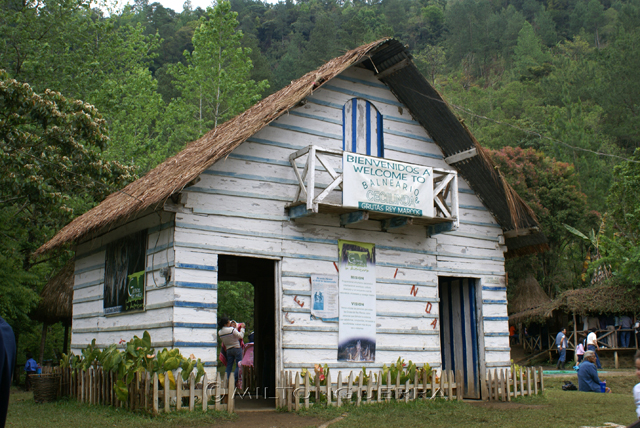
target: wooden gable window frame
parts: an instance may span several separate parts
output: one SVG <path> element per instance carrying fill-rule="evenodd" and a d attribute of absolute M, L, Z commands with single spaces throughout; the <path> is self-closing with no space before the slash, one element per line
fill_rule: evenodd
<path fill-rule="evenodd" d="M 383 158 L 384 154 L 383 127 L 383 117 L 374 104 L 365 99 L 359 98 L 353 98 L 345 103 L 342 109 L 343 135 L 343 150 L 345 151 Z"/>
<path fill-rule="evenodd" d="M 147 231 L 143 230 L 108 244 L 106 248 L 103 304 L 105 315 L 118 314 L 128 312 L 144 310 L 146 281 L 145 277 L 146 265 Z"/>

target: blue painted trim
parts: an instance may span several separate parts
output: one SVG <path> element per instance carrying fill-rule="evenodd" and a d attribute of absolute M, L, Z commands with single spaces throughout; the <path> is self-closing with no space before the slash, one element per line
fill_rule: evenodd
<path fill-rule="evenodd" d="M 179 301 L 173 301 L 174 307 L 196 308 L 213 309 L 217 309 L 218 306 L 217 303 L 207 303 L 199 302 Z"/>
<path fill-rule="evenodd" d="M 384 137 L 383 122 L 383 118 L 382 114 L 378 111 L 377 112 L 377 117 L 376 115 L 378 133 L 377 134 L 378 155 L 380 158 L 384 158 Z"/>
<path fill-rule="evenodd" d="M 148 235 L 160 231 L 170 228 L 174 226 L 174 220 L 171 220 L 171 221 L 152 227 L 147 230 Z"/>
<path fill-rule="evenodd" d="M 420 136 L 415 134 L 407 133 L 399 131 L 393 130 L 387 128 L 387 129 L 384 130 L 385 133 L 398 136 L 409 138 L 425 142 L 433 143 L 434 142 L 431 138 L 427 137 Z"/>
<path fill-rule="evenodd" d="M 383 103 L 399 107 L 406 108 L 406 106 L 399 102 L 384 98 L 370 95 L 370 94 L 345 89 L 331 85 L 325 84 L 322 88 L 332 91 L 352 96 L 359 98 L 366 99 Z"/>
<path fill-rule="evenodd" d="M 280 196 L 264 193 L 257 193 L 245 192 L 231 191 L 219 189 L 196 187 L 195 185 L 194 187 L 190 187 L 184 190 L 186 192 L 190 192 L 206 194 L 210 194 L 228 196 L 247 198 L 269 200 L 285 202 L 291 202 L 292 197 Z"/>
<path fill-rule="evenodd" d="M 475 196 L 475 192 L 473 190 L 464 188 L 459 188 L 458 191 L 459 193 L 474 194 Z"/>
<path fill-rule="evenodd" d="M 464 205 L 459 205 L 459 208 L 463 209 L 476 210 L 484 211 L 488 211 L 488 209 L 486 207 L 482 206 Z"/>
<path fill-rule="evenodd" d="M 482 318 L 486 321 L 508 321 L 509 318 L 508 317 L 492 316 L 486 316 Z"/>
<path fill-rule="evenodd" d="M 366 102 L 366 154 L 370 156 L 371 156 L 371 104 L 368 102 Z"/>
<path fill-rule="evenodd" d="M 105 264 L 103 261 L 102 263 L 90 266 L 86 268 L 79 269 L 74 271 L 74 275 L 77 275 L 95 270 L 104 269 L 105 269 Z"/>
<path fill-rule="evenodd" d="M 385 85 L 371 82 L 361 79 L 346 76 L 342 75 L 339 75 L 335 77 L 338 79 L 355 83 L 359 83 L 367 86 L 379 88 L 388 90 L 389 88 Z"/>
<path fill-rule="evenodd" d="M 170 242 L 153 248 L 151 248 L 147 249 L 146 254 L 146 255 L 150 255 L 158 253 L 169 248 L 173 248 L 173 241 Z"/>
<path fill-rule="evenodd" d="M 482 289 L 488 291 L 506 291 L 507 289 L 506 287 L 496 286 L 483 286 Z"/>
<path fill-rule="evenodd" d="M 483 299 L 483 304 L 507 304 L 507 300 L 495 300 L 485 299 L 484 301 Z"/>
<path fill-rule="evenodd" d="M 306 204 L 302 204 L 292 207 L 290 207 L 287 212 L 290 219 L 293 219 L 305 217 L 310 215 L 313 214 L 313 210 L 308 210 Z"/>
<path fill-rule="evenodd" d="M 298 150 L 307 147 L 307 146 L 279 142 L 271 140 L 259 138 L 252 136 L 247 139 L 246 141 L 260 144 L 274 146 L 287 149 Z"/>
<path fill-rule="evenodd" d="M 496 228 L 500 228 L 501 230 L 501 226 L 498 224 L 482 222 L 468 221 L 464 220 L 460 220 L 459 223 L 461 224 L 472 225 L 490 227 Z"/>
<path fill-rule="evenodd" d="M 174 322 L 173 325 L 174 327 L 183 328 L 209 329 L 217 329 L 217 324 L 215 323 L 192 323 L 178 322 Z"/>
<path fill-rule="evenodd" d="M 286 161 L 273 159 L 254 156 L 246 155 L 232 153 L 228 155 L 229 158 L 234 159 L 245 161 L 252 161 L 254 162 L 270 164 L 287 167 L 291 167 L 290 162 Z M 305 167 L 302 165 L 298 164 L 299 167 Z M 262 144 L 260 143 L 253 143 L 256 144 Z M 192 187 L 187 188 L 191 189 Z"/>
<path fill-rule="evenodd" d="M 477 322 L 476 291 L 476 283 L 475 279 L 468 279 L 469 287 L 470 311 L 471 317 L 471 321 L 472 347 L 473 369 L 473 373 L 474 385 L 478 386 L 479 372 L 479 362 L 477 338 L 478 333 L 477 330 L 478 323 Z"/>
<path fill-rule="evenodd" d="M 415 155 L 430 158 L 443 160 L 445 158 L 441 155 L 433 154 L 425 152 L 409 149 L 404 148 L 396 146 L 386 145 L 386 149 L 402 153 L 412 154 Z"/>
<path fill-rule="evenodd" d="M 466 385 L 468 381 L 467 364 L 467 344 L 465 316 L 464 294 L 464 279 L 459 279 L 459 287 L 461 323 L 462 342 L 463 368 L 463 374 L 464 382 Z"/>
<path fill-rule="evenodd" d="M 275 122 L 271 122 L 269 126 L 286 130 L 303 133 L 316 136 L 340 140 L 340 136 L 338 134 L 326 133 L 307 128 L 297 126 L 282 124 Z"/>
<path fill-rule="evenodd" d="M 189 342 L 175 341 L 174 343 L 174 347 L 204 347 L 217 348 L 217 343 L 215 342 Z"/>
<path fill-rule="evenodd" d="M 352 119 L 352 127 L 351 131 L 352 135 L 352 150 L 350 150 L 354 153 L 357 153 L 357 99 L 355 98 L 351 100 L 352 104 L 352 109 L 351 113 Z"/>
<path fill-rule="evenodd" d="M 178 281 L 175 283 L 175 287 L 186 288 L 205 289 L 216 290 L 217 288 L 217 284 L 206 283 L 186 282 Z"/>
<path fill-rule="evenodd" d="M 73 289 L 76 290 L 93 286 L 104 284 L 104 278 L 102 278 L 97 280 L 96 280 L 85 283 L 80 284 L 76 285 L 73 286 Z"/>
<path fill-rule="evenodd" d="M 507 332 L 490 332 L 483 335 L 486 337 L 509 337 L 509 333 Z"/>
<path fill-rule="evenodd" d="M 342 126 L 342 123 L 338 120 L 327 117 L 316 115 L 301 112 L 297 110 L 293 110 L 288 113 L 289 114 L 295 116 L 316 120 L 326 122 Z"/>
<path fill-rule="evenodd" d="M 415 120 L 407 119 L 400 117 L 384 114 L 386 115 L 381 115 L 385 121 L 390 121 L 397 122 L 419 126 L 421 126 L 421 124 Z M 344 107 L 339 104 L 327 101 L 321 100 L 317 98 L 313 97 L 307 97 L 306 100 L 311 103 L 337 109 L 341 109 Z"/>
<path fill-rule="evenodd" d="M 210 271 L 218 271 L 217 266 L 203 265 L 196 264 L 176 263 L 175 266 L 176 268 L 189 269 L 201 270 Z"/>

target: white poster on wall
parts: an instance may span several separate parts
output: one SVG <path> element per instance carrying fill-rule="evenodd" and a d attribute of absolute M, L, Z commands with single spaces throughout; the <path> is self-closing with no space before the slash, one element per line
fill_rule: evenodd
<path fill-rule="evenodd" d="M 376 283 L 375 260 L 375 244 L 338 240 L 339 256 L 339 318 L 338 361 L 367 362 L 375 362 L 376 338 Z"/>
<path fill-rule="evenodd" d="M 434 217 L 433 194 L 433 168 L 362 155 L 355 153 L 343 152 L 343 206 L 367 210 L 407 216 L 424 217 Z"/>
<path fill-rule="evenodd" d="M 315 317 L 323 319 L 325 321 L 338 321 L 339 312 L 338 303 L 338 275 L 329 275 L 311 274 L 311 315 Z"/>

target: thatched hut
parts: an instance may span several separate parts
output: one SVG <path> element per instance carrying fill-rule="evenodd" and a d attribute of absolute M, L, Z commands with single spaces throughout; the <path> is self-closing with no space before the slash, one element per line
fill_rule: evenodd
<path fill-rule="evenodd" d="M 40 294 L 41 299 L 37 307 L 29 316 L 33 319 L 43 323 L 39 362 L 42 362 L 43 358 L 47 327 L 58 322 L 62 322 L 65 328 L 63 347 L 63 352 L 68 352 L 68 345 L 69 329 L 72 319 L 73 291 L 75 260 L 71 259 L 52 279 L 48 281 Z"/>
<path fill-rule="evenodd" d="M 149 329 L 154 347 L 180 347 L 183 353 L 199 356 L 212 371 L 217 364 L 218 281 L 251 281 L 255 290 L 255 364 L 260 391 L 282 385 L 281 371 L 312 368 L 316 362 L 341 370 L 368 368 L 375 370 L 400 357 L 436 367 L 464 370 L 465 396 L 478 398 L 487 368 L 510 366 L 504 259 L 548 248 L 534 213 L 497 172 L 487 154 L 438 93 L 419 72 L 405 46 L 396 40 L 379 40 L 350 51 L 306 75 L 203 136 L 135 182 L 70 223 L 37 252 L 42 253 L 69 243 L 76 243 L 72 346 L 76 353 L 94 339 L 101 348 Z"/>
<path fill-rule="evenodd" d="M 510 320 L 517 322 L 530 311 L 548 304 L 552 301 L 539 284 L 533 274 L 529 274 L 527 277 L 519 281 L 516 285 L 514 295 L 509 299 L 508 308 L 508 312 L 510 315 Z"/>

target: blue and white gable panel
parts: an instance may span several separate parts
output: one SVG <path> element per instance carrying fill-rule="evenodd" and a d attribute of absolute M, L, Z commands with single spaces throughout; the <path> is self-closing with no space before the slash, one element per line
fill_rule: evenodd
<path fill-rule="evenodd" d="M 384 157 L 382 115 L 373 104 L 366 100 L 358 98 L 354 98 L 346 102 L 342 109 L 343 121 L 343 150 L 350 152 L 364 154 L 377 157 Z"/>

